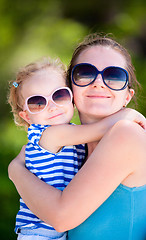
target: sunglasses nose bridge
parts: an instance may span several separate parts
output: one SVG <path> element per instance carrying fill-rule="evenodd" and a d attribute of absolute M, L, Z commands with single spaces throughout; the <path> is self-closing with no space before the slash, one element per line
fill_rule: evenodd
<path fill-rule="evenodd" d="M 54 110 L 57 106 L 55 102 L 53 100 L 51 96 L 48 98 L 47 99 L 46 107 L 48 111 L 53 111 L 53 108 Z"/>
<path fill-rule="evenodd" d="M 103 76 L 101 71 L 97 71 L 96 77 L 95 78 L 94 83 L 97 83 L 100 84 L 98 83 L 103 84 Z"/>

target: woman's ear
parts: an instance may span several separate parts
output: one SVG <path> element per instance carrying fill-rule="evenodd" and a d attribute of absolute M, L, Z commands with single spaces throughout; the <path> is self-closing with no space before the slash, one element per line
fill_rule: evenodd
<path fill-rule="evenodd" d="M 128 93 L 126 99 L 124 107 L 125 106 L 131 101 L 131 100 L 135 92 L 134 93 L 134 89 L 128 89 Z"/>
<path fill-rule="evenodd" d="M 26 111 L 20 111 L 19 114 L 19 116 L 27 122 L 27 123 L 31 124 L 30 121 L 30 119 Z"/>

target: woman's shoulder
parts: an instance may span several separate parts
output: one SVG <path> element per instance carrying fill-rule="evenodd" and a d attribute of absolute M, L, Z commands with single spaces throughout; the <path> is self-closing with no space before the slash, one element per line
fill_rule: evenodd
<path fill-rule="evenodd" d="M 126 120 L 120 120 L 120 121 L 116 123 L 112 129 L 111 128 L 112 137 L 114 140 L 115 145 L 119 146 L 119 147 L 121 150 L 122 151 L 126 150 L 127 152 L 131 152 L 135 153 L 134 158 L 137 158 L 141 155 L 142 158 L 145 158 L 146 150 L 146 131 L 138 124 L 137 123 Z"/>
<path fill-rule="evenodd" d="M 145 139 L 146 137 L 146 130 L 139 124 L 138 123 L 127 120 L 121 120 L 117 122 L 114 126 L 114 127 L 117 132 L 119 131 L 119 133 L 123 136 L 127 136 L 137 138 L 141 138 Z"/>

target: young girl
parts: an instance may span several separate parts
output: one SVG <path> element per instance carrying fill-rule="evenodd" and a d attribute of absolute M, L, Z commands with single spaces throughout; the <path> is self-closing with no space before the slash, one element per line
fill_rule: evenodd
<path fill-rule="evenodd" d="M 117 123 L 103 136 L 100 142 L 96 141 L 88 143 L 88 158 L 83 166 L 68 185 L 62 192 L 43 182 L 37 178 L 24 167 L 22 151 L 17 158 L 13 160 L 9 167 L 9 176 L 15 184 L 18 191 L 25 200 L 31 209 L 46 222 L 52 225 L 59 231 L 63 231 L 75 228 L 69 232 L 69 239 L 75 240 L 80 239 L 114 239 L 144 240 L 146 236 L 146 230 L 145 226 L 146 218 L 145 202 L 146 198 L 146 177 L 145 173 L 146 169 L 146 147 L 145 149 L 146 138 L 145 131 L 137 124 L 125 120 Z M 73 89 L 74 101 L 79 112 L 81 123 L 89 125 L 96 122 L 100 123 L 102 118 L 110 120 L 114 113 L 120 111 L 130 100 L 134 92 L 133 87 L 136 83 L 136 79 L 130 57 L 126 50 L 119 44 L 113 40 L 105 37 L 96 36 L 85 40 L 74 52 L 69 71 L 69 79 Z M 37 200 L 37 205 L 34 199 L 34 195 Z M 19 181 L 22 176 L 23 182 Z M 94 128 L 94 132 L 98 133 Z"/>
<path fill-rule="evenodd" d="M 69 124 L 73 114 L 72 91 L 66 86 L 65 79 L 65 73 L 64 66 L 58 61 L 45 60 L 45 61 L 30 64 L 25 67 L 18 74 L 10 89 L 9 102 L 11 104 L 16 124 L 28 127 L 28 143 L 25 151 L 26 167 L 40 179 L 53 186 L 61 190 L 65 188 L 78 171 L 85 157 L 84 145 L 80 145 L 83 143 L 99 140 L 104 134 L 116 121 L 120 119 L 123 113 L 111 119 L 111 121 L 104 120 L 98 123 L 77 126 Z M 20 199 L 20 209 L 16 218 L 16 226 L 15 230 L 18 235 L 18 239 L 35 239 L 37 235 L 37 239 L 65 239 L 67 234 L 57 232 L 53 227 L 45 223 L 38 218 L 31 212 L 22 199 Z M 43 200 L 44 196 L 42 196 L 42 202 Z"/>

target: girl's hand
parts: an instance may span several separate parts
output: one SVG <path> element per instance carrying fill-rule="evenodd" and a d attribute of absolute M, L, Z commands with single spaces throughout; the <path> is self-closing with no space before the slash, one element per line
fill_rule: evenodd
<path fill-rule="evenodd" d="M 110 119 L 108 120 L 114 121 L 116 122 L 120 120 L 125 120 L 123 119 L 127 120 L 132 121 L 138 124 L 144 129 L 146 130 L 146 119 L 142 114 L 137 111 L 133 109 L 127 108 L 125 108 L 112 115 L 108 117 Z"/>
<path fill-rule="evenodd" d="M 24 145 L 21 150 L 20 153 L 16 156 L 17 157 L 13 159 L 10 163 L 8 167 L 8 174 L 10 179 L 12 180 L 13 172 L 15 175 L 15 166 L 18 164 L 24 167 L 25 167 L 25 148 L 26 146 Z"/>

